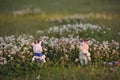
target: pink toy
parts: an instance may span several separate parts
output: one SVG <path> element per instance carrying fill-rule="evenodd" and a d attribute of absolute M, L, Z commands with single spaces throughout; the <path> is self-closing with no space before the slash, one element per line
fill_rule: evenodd
<path fill-rule="evenodd" d="M 88 40 L 84 39 L 82 40 L 80 40 L 79 48 L 80 52 L 79 53 L 79 57 L 81 65 L 87 64 L 89 60 L 90 62 L 91 60 L 91 59 L 89 51 L 88 52 L 89 47 Z"/>
<path fill-rule="evenodd" d="M 47 57 L 41 53 L 43 52 L 41 44 L 43 42 L 40 40 L 35 40 L 32 44 L 33 48 L 33 52 L 34 52 L 33 56 L 32 61 L 39 60 L 41 62 L 46 62 L 45 58 Z"/>

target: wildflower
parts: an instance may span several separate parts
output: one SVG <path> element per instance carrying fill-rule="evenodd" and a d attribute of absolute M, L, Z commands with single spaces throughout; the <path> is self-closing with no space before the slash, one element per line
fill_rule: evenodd
<path fill-rule="evenodd" d="M 3 65 L 7 63 L 7 62 L 6 58 L 2 57 L 0 57 L 0 65 Z"/>
<path fill-rule="evenodd" d="M 113 62 L 108 62 L 108 65 L 111 66 L 113 65 Z"/>
<path fill-rule="evenodd" d="M 103 62 L 104 65 L 106 65 L 106 62 Z"/>
<path fill-rule="evenodd" d="M 116 61 L 114 63 L 115 67 L 116 66 L 120 64 L 120 62 Z"/>
<path fill-rule="evenodd" d="M 113 68 L 110 68 L 111 73 L 112 72 L 117 71 Z"/>
<path fill-rule="evenodd" d="M 66 53 L 65 58 L 67 60 L 69 60 L 69 57 Z"/>
<path fill-rule="evenodd" d="M 38 75 L 36 79 L 39 80 L 40 79 L 40 75 Z"/>
<path fill-rule="evenodd" d="M 106 32 L 107 31 L 103 31 L 104 35 Z"/>
<path fill-rule="evenodd" d="M 78 58 L 75 58 L 75 59 L 76 64 L 79 60 Z"/>
<path fill-rule="evenodd" d="M 118 32 L 118 35 L 120 35 L 120 32 Z"/>
<path fill-rule="evenodd" d="M 13 60 L 15 58 L 11 56 L 10 59 L 11 60 Z"/>

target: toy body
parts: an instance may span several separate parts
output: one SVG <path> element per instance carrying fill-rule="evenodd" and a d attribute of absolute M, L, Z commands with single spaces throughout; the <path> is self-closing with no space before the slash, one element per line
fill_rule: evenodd
<path fill-rule="evenodd" d="M 80 63 L 81 65 L 85 65 L 88 64 L 88 61 L 91 61 L 90 54 L 88 50 L 89 48 L 88 42 L 83 40 L 84 41 L 80 41 L 79 50 L 80 48 L 79 57 Z"/>
<path fill-rule="evenodd" d="M 36 61 L 35 60 L 42 62 L 46 62 L 45 58 L 47 57 L 44 55 L 43 56 L 42 50 L 43 52 L 41 44 L 41 40 L 36 40 L 33 44 L 32 42 L 33 50 L 34 54 L 33 55 L 32 61 Z"/>

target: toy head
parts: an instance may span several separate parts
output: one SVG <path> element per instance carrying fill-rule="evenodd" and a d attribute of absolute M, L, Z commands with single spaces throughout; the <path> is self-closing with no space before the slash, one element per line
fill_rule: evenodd
<path fill-rule="evenodd" d="M 42 40 L 40 39 L 36 40 L 35 39 L 34 44 L 40 44 L 41 45 Z"/>
<path fill-rule="evenodd" d="M 81 42 L 87 42 L 89 40 L 85 38 L 78 40 Z"/>

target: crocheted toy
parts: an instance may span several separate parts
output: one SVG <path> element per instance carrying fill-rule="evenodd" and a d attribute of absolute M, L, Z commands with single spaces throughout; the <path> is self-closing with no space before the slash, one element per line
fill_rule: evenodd
<path fill-rule="evenodd" d="M 88 52 L 89 47 L 88 40 L 84 39 L 82 40 L 80 40 L 79 49 L 80 50 L 79 55 L 80 64 L 83 65 L 85 65 L 89 63 L 87 62 L 92 60 L 91 59 L 89 51 Z"/>
<path fill-rule="evenodd" d="M 33 48 L 33 52 L 34 52 L 32 60 L 32 62 L 35 61 L 40 61 L 42 64 L 42 62 L 46 62 L 45 58 L 46 58 L 45 54 L 44 56 L 42 52 L 43 52 L 41 44 L 43 42 L 40 40 L 35 40 L 32 44 Z"/>

